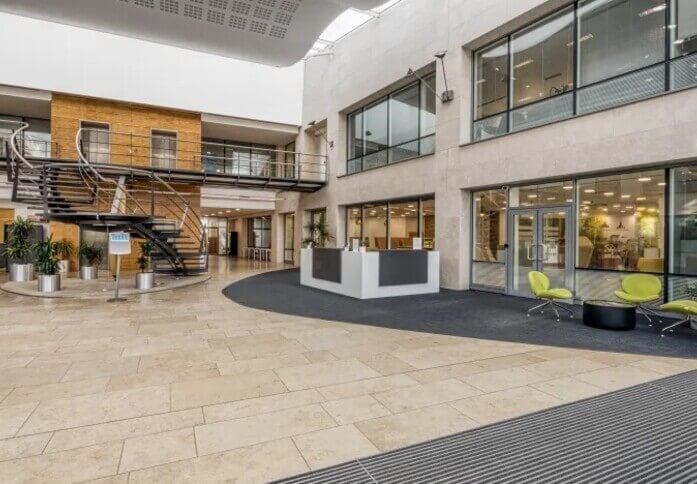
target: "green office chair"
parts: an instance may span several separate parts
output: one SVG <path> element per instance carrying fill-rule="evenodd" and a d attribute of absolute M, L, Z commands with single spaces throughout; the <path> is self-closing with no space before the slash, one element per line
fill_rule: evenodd
<path fill-rule="evenodd" d="M 665 336 L 665 332 L 668 331 L 673 332 L 673 328 L 685 324 L 692 323 L 697 315 L 697 301 L 689 300 L 675 300 L 659 306 L 662 311 L 676 313 L 685 316 L 684 318 L 677 322 L 669 325 L 662 329 L 662 333 L 661 336 Z"/>
<path fill-rule="evenodd" d="M 654 325 L 651 316 L 659 318 L 659 322 L 661 322 L 659 314 L 646 304 L 660 300 L 662 289 L 662 284 L 659 278 L 650 274 L 632 274 L 623 279 L 621 283 L 621 290 L 615 291 L 615 296 L 623 302 L 635 305 L 638 312 L 642 314 L 649 322 L 649 326 Z"/>
<path fill-rule="evenodd" d="M 528 274 L 528 278 L 531 289 L 535 297 L 545 301 L 545 302 L 528 310 L 527 314 L 530 316 L 533 312 L 539 310 L 542 314 L 547 306 L 551 306 L 555 314 L 558 322 L 560 318 L 558 308 L 569 313 L 570 316 L 573 320 L 573 311 L 556 302 L 558 300 L 564 300 L 573 298 L 573 293 L 567 289 L 563 288 L 550 288 L 550 279 L 544 274 L 537 271 L 533 271 Z"/>

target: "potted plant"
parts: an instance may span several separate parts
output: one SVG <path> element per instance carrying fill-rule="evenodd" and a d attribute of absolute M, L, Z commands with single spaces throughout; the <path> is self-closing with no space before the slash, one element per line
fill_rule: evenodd
<path fill-rule="evenodd" d="M 59 273 L 63 274 L 67 274 L 70 270 L 70 263 L 69 258 L 74 254 L 75 250 L 74 246 L 72 242 L 64 238 L 64 239 L 55 242 L 55 246 L 56 254 L 59 260 Z"/>
<path fill-rule="evenodd" d="M 305 227 L 309 235 L 303 240 L 303 244 L 308 248 L 317 247 L 324 247 L 327 241 L 333 239 L 328 230 L 328 227 L 326 223 L 322 221 L 308 223 Z"/>
<path fill-rule="evenodd" d="M 153 289 L 155 281 L 154 274 L 152 270 L 152 255 L 155 250 L 155 245 L 152 241 L 147 241 L 140 244 L 140 255 L 137 260 L 140 271 L 136 276 L 136 288 L 141 290 L 146 289 Z"/>
<path fill-rule="evenodd" d="M 44 293 L 52 293 L 60 290 L 60 284 L 59 263 L 56 247 L 56 243 L 53 243 L 52 235 L 45 241 L 37 242 L 34 246 L 36 257 L 36 265 L 39 272 L 38 283 L 38 291 Z"/>
<path fill-rule="evenodd" d="M 98 277 L 98 267 L 102 262 L 104 254 L 102 248 L 93 245 L 84 244 L 80 246 L 79 253 L 82 262 L 80 266 L 80 277 L 84 280 L 96 280 Z"/>
<path fill-rule="evenodd" d="M 10 281 L 21 282 L 29 281 L 34 279 L 34 265 L 28 261 L 31 254 L 32 248 L 29 239 L 32 234 L 34 229 L 34 224 L 28 219 L 19 217 L 11 223 L 9 227 L 7 245 L 4 251 L 4 255 L 10 259 Z"/>

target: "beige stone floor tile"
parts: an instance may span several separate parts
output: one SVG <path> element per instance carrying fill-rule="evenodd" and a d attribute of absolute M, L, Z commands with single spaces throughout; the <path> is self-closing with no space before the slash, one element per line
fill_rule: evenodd
<path fill-rule="evenodd" d="M 13 437 L 18 431 L 36 408 L 39 403 L 35 402 L 33 403 L 28 403 L 12 405 L 6 405 L 0 406 L 0 439 L 3 439 Z"/>
<path fill-rule="evenodd" d="M 369 356 L 360 357 L 357 359 L 381 374 L 386 376 L 389 375 L 405 373 L 415 370 L 415 368 L 396 357 L 390 354 L 378 354 Z"/>
<path fill-rule="evenodd" d="M 390 415 L 391 413 L 387 408 L 370 395 L 335 400 L 322 404 L 323 408 L 341 425 L 345 425 L 359 421 Z"/>
<path fill-rule="evenodd" d="M 377 393 L 373 396 L 393 413 L 399 413 L 418 408 L 425 407 L 457 400 L 479 394 L 482 392 L 468 384 L 456 379 L 445 380 Z"/>
<path fill-rule="evenodd" d="M 46 384 L 42 385 L 16 388 L 2 401 L 2 405 L 32 402 L 64 398 L 89 394 L 102 393 L 105 389 L 108 382 L 108 378 L 92 379 L 72 382 Z"/>
<path fill-rule="evenodd" d="M 297 436 L 293 438 L 298 448 L 307 462 L 311 469 L 319 469 L 342 463 L 351 460 L 366 457 L 380 452 L 354 425 L 345 425 Z"/>
<path fill-rule="evenodd" d="M 18 368 L 27 366 L 35 357 L 27 356 L 21 357 L 7 357 L 0 360 L 0 370 L 5 370 L 11 368 Z"/>
<path fill-rule="evenodd" d="M 128 484 L 128 480 L 129 476 L 128 474 L 118 474 L 120 475 L 113 476 L 97 479 L 85 481 L 79 484 Z"/>
<path fill-rule="evenodd" d="M 577 379 L 609 391 L 622 389 L 662 378 L 664 374 L 634 366 L 627 365 L 601 369 L 576 375 L 575 378 Z"/>
<path fill-rule="evenodd" d="M 13 390 L 12 388 L 6 388 L 4 389 L 0 389 L 0 402 L 1 404 L 4 400 Z"/>
<path fill-rule="evenodd" d="M 358 361 L 353 359 L 340 360 L 318 363 L 286 368 L 280 368 L 275 371 L 283 381 L 286 386 L 292 391 L 325 386 L 359 380 L 382 376 L 378 372 Z"/>
<path fill-rule="evenodd" d="M 608 367 L 608 365 L 578 356 L 577 357 L 561 358 L 532 364 L 524 366 L 524 368 L 551 378 L 556 378 L 578 374 Z"/>
<path fill-rule="evenodd" d="M 380 377 L 341 384 L 328 386 L 317 389 L 327 400 L 332 400 L 372 394 L 389 390 L 411 386 L 419 384 L 418 382 L 406 375 L 391 375 L 393 376 Z"/>
<path fill-rule="evenodd" d="M 116 441 L 185 428 L 191 427 L 204 423 L 201 408 L 192 409 L 111 422 L 56 431 L 45 450 L 46 453 L 63 451 L 81 447 L 85 447 L 108 442 Z"/>
<path fill-rule="evenodd" d="M 74 363 L 70 368 L 61 381 L 64 382 L 80 380 L 93 379 L 118 375 L 132 374 L 138 371 L 138 358 L 121 358 L 117 360 L 85 361 Z"/>
<path fill-rule="evenodd" d="M 461 378 L 470 375 L 480 373 L 487 371 L 475 362 L 467 362 L 469 363 L 464 363 L 414 371 L 407 373 L 409 377 L 421 383 L 428 383 L 456 378 Z"/>
<path fill-rule="evenodd" d="M 36 367 L 27 367 L 9 368 L 2 371 L 2 377 L 0 380 L 0 388 L 15 388 L 25 386 L 33 386 L 59 382 L 71 366 L 70 362 L 57 365 L 48 365 L 44 364 Z"/>
<path fill-rule="evenodd" d="M 523 367 L 514 367 L 506 369 L 490 371 L 467 376 L 463 377 L 461 380 L 486 393 L 494 392 L 511 388 L 519 387 L 547 380 L 551 378 L 532 371 Z"/>
<path fill-rule="evenodd" d="M 583 354 L 583 358 L 603 364 L 607 366 L 616 366 L 625 365 L 645 358 L 645 356 L 636 354 L 615 353 L 594 351 L 588 351 Z"/>
<path fill-rule="evenodd" d="M 275 395 L 232 402 L 209 406 L 203 408 L 206 423 L 211 423 L 220 421 L 229 420 L 278 411 L 296 407 L 300 407 L 322 402 L 326 399 L 315 389 L 292 392 Z"/>
<path fill-rule="evenodd" d="M 562 404 L 565 401 L 531 387 L 519 387 L 467 398 L 450 404 L 463 414 L 481 424 L 487 424 L 502 421 Z"/>
<path fill-rule="evenodd" d="M 128 439 L 125 441 L 120 465 L 119 472 L 123 473 L 196 457 L 196 447 L 193 428 L 188 428 Z"/>
<path fill-rule="evenodd" d="M 22 427 L 18 435 L 25 435 L 42 432 L 76 427 L 161 413 L 170 411 L 169 386 L 160 386 L 132 390 L 74 397 L 65 399 L 49 400 L 41 403 Z"/>
<path fill-rule="evenodd" d="M 171 484 L 207 483 L 261 483 L 303 473 L 309 470 L 303 458 L 292 440 L 284 439 L 225 452 L 209 455 L 130 473 L 129 484 L 151 484 L 161 482 Z"/>
<path fill-rule="evenodd" d="M 195 429 L 197 447 L 199 455 L 211 454 L 280 439 L 336 426 L 335 422 L 327 412 L 318 404 L 283 410 L 276 412 L 198 426 Z"/>
<path fill-rule="evenodd" d="M 16 483 L 48 482 L 55 483 L 70 483 L 110 476 L 116 474 L 122 447 L 122 442 L 113 443 L 78 449 L 60 453 L 39 455 L 22 459 L 0 462 L 0 481 L 5 484 Z"/>
<path fill-rule="evenodd" d="M 151 386 L 156 386 L 171 383 L 212 378 L 220 376 L 217 365 L 213 363 L 206 363 L 186 369 L 160 370 L 156 370 L 113 376 L 108 380 L 107 391 L 114 391 Z"/>
<path fill-rule="evenodd" d="M 226 344 L 233 355 L 237 359 L 247 359 L 267 357 L 288 354 L 308 352 L 308 349 L 298 342 L 294 340 L 286 338 L 280 334 L 274 333 L 235 337 L 226 339 Z"/>
<path fill-rule="evenodd" d="M 23 458 L 41 454 L 44 450 L 51 436 L 51 433 L 47 433 L 9 439 L 0 440 L 0 461 Z"/>
<path fill-rule="evenodd" d="M 468 342 L 468 343 L 442 345 L 430 348 L 424 348 L 413 350 L 405 350 L 393 352 L 394 355 L 409 364 L 418 369 L 424 369 L 437 367 L 498 357 L 513 353 L 523 353 L 529 351 L 523 344 L 518 348 L 502 343 L 498 345 L 481 343 Z"/>
<path fill-rule="evenodd" d="M 276 373 L 267 369 L 266 371 L 238 375 L 224 376 L 199 380 L 171 383 L 171 400 L 172 410 L 176 410 L 260 397 L 283 393 L 287 391 L 286 387 Z"/>
<path fill-rule="evenodd" d="M 606 393 L 606 390 L 574 378 L 572 377 L 564 377 L 532 384 L 530 386 L 567 402 L 572 402 L 588 398 Z"/>
<path fill-rule="evenodd" d="M 670 359 L 646 358 L 629 363 L 629 366 L 634 366 L 638 368 L 641 368 L 664 375 L 674 375 L 688 370 L 679 362 L 676 362 Z"/>
<path fill-rule="evenodd" d="M 212 363 L 216 364 L 220 362 L 235 361 L 228 348 L 223 349 L 209 349 L 205 351 L 169 351 L 156 354 L 141 356 L 138 371 L 140 372 L 185 370 L 193 367 Z"/>
<path fill-rule="evenodd" d="M 546 360 L 538 356 L 536 356 L 532 353 L 523 353 L 521 354 L 516 354 L 486 359 L 478 360 L 473 363 L 480 367 L 485 371 L 490 371 L 528 365 L 546 361 Z"/>
<path fill-rule="evenodd" d="M 323 362 L 332 361 L 338 359 L 335 355 L 328 351 L 310 351 L 302 354 L 310 363 L 319 363 Z"/>
<path fill-rule="evenodd" d="M 256 358 L 223 362 L 218 364 L 218 367 L 221 375 L 234 375 L 266 370 L 272 370 L 278 368 L 303 365 L 311 362 L 301 353 L 284 355 L 262 358 Z"/>
<path fill-rule="evenodd" d="M 477 423 L 456 410 L 447 404 L 442 404 L 431 407 L 422 408 L 398 414 L 365 421 L 354 424 L 380 451 L 388 451 L 432 439 L 452 434 L 476 427 Z"/>

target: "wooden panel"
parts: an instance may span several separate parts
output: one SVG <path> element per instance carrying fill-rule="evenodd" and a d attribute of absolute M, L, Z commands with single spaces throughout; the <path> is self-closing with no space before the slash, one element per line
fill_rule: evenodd
<path fill-rule="evenodd" d="M 77 251 L 79 246 L 79 226 L 72 224 L 66 224 L 58 222 L 49 222 L 49 233 L 53 235 L 53 241 L 56 242 L 65 239 L 73 243 L 76 252 L 70 258 L 70 271 L 77 271 L 78 263 Z"/>
<path fill-rule="evenodd" d="M 11 223 L 14 219 L 14 209 L 10 209 L 0 208 L 0 243 L 5 243 L 4 236 L 4 225 Z"/>

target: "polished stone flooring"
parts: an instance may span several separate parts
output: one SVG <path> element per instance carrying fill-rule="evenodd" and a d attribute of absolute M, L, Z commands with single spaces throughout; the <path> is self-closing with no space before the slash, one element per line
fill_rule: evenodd
<path fill-rule="evenodd" d="M 77 482 L 97 480 L 106 483 L 199 482 L 261 482 L 293 475 L 466 430 L 697 368 L 697 360 L 595 351 L 425 333 L 284 315 L 243 307 L 225 298 L 220 291 L 233 281 L 274 267 L 229 262 L 223 259 L 213 263 L 213 277 L 207 283 L 189 288 L 135 297 L 116 305 L 97 300 L 46 300 L 0 293 L 0 482 Z"/>

